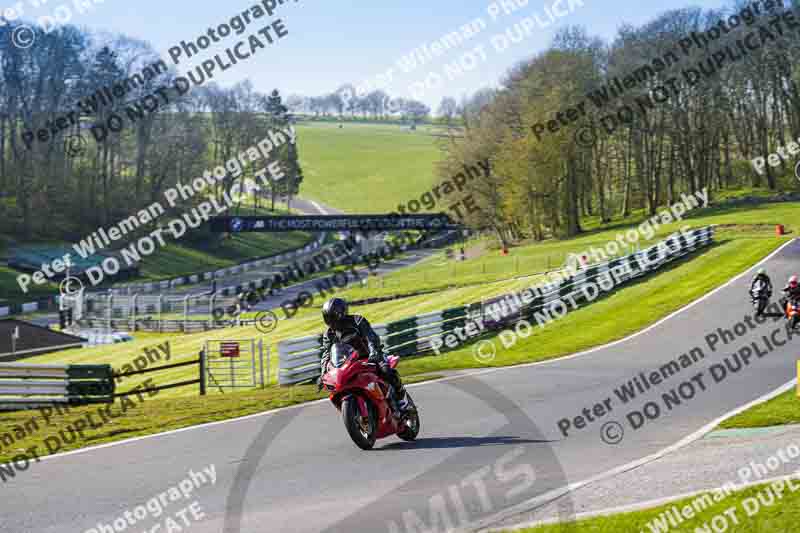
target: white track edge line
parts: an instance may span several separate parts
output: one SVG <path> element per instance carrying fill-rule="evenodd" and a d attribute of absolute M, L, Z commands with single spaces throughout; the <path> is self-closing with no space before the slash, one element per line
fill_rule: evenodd
<path fill-rule="evenodd" d="M 548 492 L 542 495 L 512 507 L 513 511 L 504 510 L 497 514 L 509 515 L 518 514 L 525 512 L 530 512 L 531 508 L 549 503 L 568 493 L 584 487 L 588 485 L 642 466 L 647 463 L 657 460 L 694 442 L 713 430 L 722 422 L 754 406 L 767 401 L 795 387 L 798 379 L 794 377 L 791 381 L 756 399 L 732 410 L 709 423 L 672 445 L 650 455 L 591 477 Z M 487 526 L 478 525 L 476 530 L 493 532 L 502 531 L 507 531 L 530 526 L 523 524 L 519 524 L 501 528 L 487 528 Z M 505 519 L 491 517 L 480 522 L 482 523 L 494 522 Z M 515 510 L 523 506 L 527 509 Z"/>
<path fill-rule="evenodd" d="M 580 521 L 592 518 L 649 509 L 714 491 L 723 491 L 726 487 L 710 487 L 712 488 L 702 489 L 678 495 L 670 496 L 650 501 L 620 506 L 618 507 L 580 513 L 576 515 L 575 520 Z M 740 492 L 755 486 L 772 484 L 778 481 L 783 481 L 793 478 L 800 478 L 800 471 L 781 476 L 754 481 L 736 486 L 733 492 Z M 512 526 L 514 529 L 506 529 L 506 531 L 514 531 L 521 527 L 528 528 L 557 523 L 557 519 L 547 519 L 542 521 L 533 523 L 530 525 Z"/>
<path fill-rule="evenodd" d="M 309 200 L 309 201 L 322 215 L 326 215 L 327 214 L 325 210 L 320 206 L 320 204 L 313 200 Z"/>

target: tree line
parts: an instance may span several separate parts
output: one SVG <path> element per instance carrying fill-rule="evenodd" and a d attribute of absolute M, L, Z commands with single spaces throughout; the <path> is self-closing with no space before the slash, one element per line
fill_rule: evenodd
<path fill-rule="evenodd" d="M 416 124 L 424 122 L 437 122 L 452 127 L 458 125 L 459 109 L 466 104 L 467 98 L 460 104 L 451 96 L 443 97 L 437 109 L 435 119 L 431 114 L 433 110 L 425 104 L 417 100 L 391 96 L 385 91 L 378 89 L 362 95 L 357 92 L 355 85 L 347 83 L 342 85 L 334 92 L 317 96 L 304 96 L 296 94 L 289 95 L 286 100 L 287 107 L 294 113 L 311 115 L 315 118 L 324 118 L 329 117 L 342 119 L 346 117 L 355 118 L 359 115 L 362 119 L 383 120 L 399 120 Z"/>
<path fill-rule="evenodd" d="M 419 123 L 430 119 L 431 108 L 418 100 L 390 96 L 386 91 L 378 89 L 365 94 L 360 94 L 352 83 L 347 83 L 342 85 L 334 92 L 317 96 L 305 96 L 294 94 L 287 97 L 286 104 L 294 113 L 301 113 L 318 117 L 334 117 L 343 118 L 347 116 L 354 118 L 359 115 L 363 118 L 370 118 L 374 120 L 384 120 L 397 119 L 414 123 Z"/>
<path fill-rule="evenodd" d="M 466 164 L 490 159 L 491 175 L 469 183 L 481 209 L 473 213 L 470 224 L 493 230 L 504 245 L 522 238 L 543 239 L 550 236 L 573 236 L 583 232 L 582 221 L 595 216 L 605 224 L 615 216 L 627 217 L 637 208 L 654 215 L 658 207 L 678 201 L 681 193 L 691 193 L 707 187 L 713 195 L 723 190 L 759 187 L 775 190 L 799 187 L 793 171 L 795 161 L 784 161 L 777 169 L 767 165 L 759 174 L 749 160 L 770 154 L 800 135 L 800 33 L 789 24 L 785 10 L 799 7 L 796 1 L 784 6 L 777 0 L 770 11 L 763 9 L 751 27 L 743 23 L 725 33 L 714 29 L 749 5 L 740 1 L 718 10 L 686 8 L 667 11 L 641 26 L 622 24 L 611 43 L 590 35 L 584 28 L 569 27 L 557 32 L 549 48 L 510 68 L 498 88 L 481 90 L 457 109 L 464 130 L 444 141 L 445 160 L 438 172 L 444 181 Z M 621 87 L 624 80 L 624 89 L 613 102 L 604 105 L 597 91 Z M 676 63 L 658 62 L 671 50 L 682 52 L 681 42 L 688 55 Z M 584 114 L 565 112 L 584 101 Z M 702 79 L 683 73 L 690 68 L 703 74 Z M 770 22 L 782 16 L 782 31 Z M 626 106 L 636 113 L 618 112 Z M 718 38 L 702 40 L 707 33 Z M 756 31 L 752 40 L 744 37 Z"/>

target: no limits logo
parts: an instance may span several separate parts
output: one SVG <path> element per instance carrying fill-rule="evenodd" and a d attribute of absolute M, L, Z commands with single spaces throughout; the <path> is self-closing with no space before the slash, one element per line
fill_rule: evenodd
<path fill-rule="evenodd" d="M 517 404 L 481 380 L 466 376 L 434 385 L 449 387 L 462 403 L 487 415 L 498 415 L 505 420 L 495 430 L 479 436 L 429 437 L 422 435 L 414 442 L 386 442 L 377 450 L 363 456 L 346 454 L 347 460 L 354 463 L 373 460 L 368 455 L 387 454 L 399 459 L 415 448 L 425 453 L 437 448 L 458 448 L 444 460 L 428 468 L 409 467 L 408 472 L 417 475 L 366 505 L 357 505 L 345 516 L 334 517 L 335 522 L 322 525 L 324 533 L 347 531 L 386 531 L 393 533 L 456 531 L 483 529 L 522 515 L 531 516 L 543 505 L 558 500 L 550 510 L 559 521 L 558 532 L 575 532 L 575 511 L 571 497 L 562 491 L 568 484 L 567 476 L 554 451 L 552 443 Z M 303 431 L 304 417 L 297 415 L 315 416 L 316 408 L 282 410 L 268 417 L 262 429 L 252 442 L 239 465 L 227 499 L 224 532 L 233 533 L 251 529 L 256 518 L 247 516 L 245 505 L 250 488 L 262 486 L 255 476 L 269 470 L 280 454 L 271 458 L 270 448 L 284 449 L 292 443 L 294 431 Z M 302 530 L 319 530 L 322 524 L 316 523 Z M 330 406 L 329 416 L 336 417 L 336 409 Z M 341 439 L 349 438 L 341 426 Z M 332 481 L 321 478 L 323 486 Z M 418 402 L 423 412 L 425 402 Z"/>

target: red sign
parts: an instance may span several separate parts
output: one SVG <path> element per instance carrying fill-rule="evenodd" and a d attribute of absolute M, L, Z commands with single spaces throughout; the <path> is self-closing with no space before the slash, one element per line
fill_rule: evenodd
<path fill-rule="evenodd" d="M 240 357 L 240 348 L 238 342 L 223 342 L 220 346 L 220 357 Z"/>

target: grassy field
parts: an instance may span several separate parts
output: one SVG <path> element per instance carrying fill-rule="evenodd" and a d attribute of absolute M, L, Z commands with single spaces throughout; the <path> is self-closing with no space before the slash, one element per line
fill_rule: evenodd
<path fill-rule="evenodd" d="M 140 272 L 141 276 L 136 280 L 155 280 L 176 277 L 198 272 L 204 272 L 229 267 L 255 258 L 279 254 L 286 250 L 295 249 L 303 246 L 312 240 L 312 235 L 301 232 L 288 232 L 286 233 L 267 233 L 235 234 L 218 244 L 196 243 L 189 245 L 185 243 L 172 243 L 142 261 Z"/>
<path fill-rule="evenodd" d="M 435 144 L 435 139 L 427 128 L 411 131 L 392 125 L 358 124 L 348 123 L 340 130 L 337 124 L 314 123 L 298 125 L 299 152 L 305 178 L 301 188 L 301 196 L 319 201 L 347 212 L 375 213 L 396 211 L 399 202 L 405 203 L 419 196 L 430 188 L 435 180 L 434 165 L 440 158 L 440 153 Z"/>
<path fill-rule="evenodd" d="M 141 275 L 128 281 L 134 282 L 151 281 L 176 277 L 228 267 L 259 257 L 279 254 L 284 251 L 301 247 L 312 240 L 311 235 L 300 232 L 288 233 L 236 235 L 218 245 L 212 245 L 206 242 L 193 244 L 185 242 L 171 243 L 157 250 L 154 254 L 143 259 L 140 269 Z M 16 279 L 20 272 L 0 265 L 0 300 L 11 302 L 26 302 L 55 295 L 58 291 L 58 284 L 30 285 L 29 293 L 23 293 L 17 283 Z"/>
<path fill-rule="evenodd" d="M 58 291 L 58 286 L 53 284 L 37 285 L 31 283 L 27 293 L 23 293 L 20 286 L 17 281 L 17 276 L 22 273 L 5 266 L 0 266 L 0 308 L 10 303 L 27 302 L 51 296 Z"/>
<path fill-rule="evenodd" d="M 695 515 L 676 526 L 671 526 L 668 521 L 665 529 L 651 529 L 648 525 L 651 521 L 660 519 L 659 515 L 675 507 L 679 512 L 701 495 L 650 509 L 578 521 L 572 529 L 559 524 L 547 525 L 528 529 L 516 530 L 515 533 L 559 533 L 563 531 L 579 531 L 583 533 L 634 533 L 656 531 L 675 533 L 697 533 L 723 531 L 734 533 L 785 533 L 797 530 L 797 524 L 800 519 L 800 484 L 795 477 L 792 481 L 794 491 L 789 484 L 780 489 L 767 485 L 754 486 L 731 494 L 726 497 L 719 496 L 712 505 L 699 507 L 699 513 L 693 508 L 689 508 Z"/>

